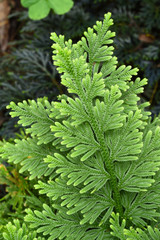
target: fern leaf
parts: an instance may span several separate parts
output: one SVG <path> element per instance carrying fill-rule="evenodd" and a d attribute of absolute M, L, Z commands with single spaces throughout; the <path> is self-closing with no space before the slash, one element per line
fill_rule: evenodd
<path fill-rule="evenodd" d="M 64 207 L 60 207 L 56 205 L 53 206 L 58 210 L 59 214 L 54 214 L 53 210 L 50 208 L 45 204 L 44 206 L 44 210 L 42 213 L 38 211 L 36 211 L 32 212 L 31 210 L 27 210 L 27 214 L 28 214 L 25 218 L 26 221 L 31 223 L 30 227 L 33 228 L 38 228 L 38 232 L 42 232 L 46 236 L 48 240 L 53 240 L 58 238 L 60 239 L 75 240 L 73 239 L 80 240 L 88 240 L 90 239 L 97 240 L 99 236 L 99 240 L 107 239 L 111 239 L 109 233 L 104 228 L 93 225 L 87 226 L 89 225 L 80 225 L 79 222 L 79 218 L 77 214 L 73 215 L 71 217 L 66 214 L 66 210 Z"/>
<path fill-rule="evenodd" d="M 86 112 L 82 103 L 79 98 L 75 98 L 74 100 L 68 96 L 67 101 L 63 99 L 61 102 L 62 103 L 56 102 L 55 104 L 55 108 L 60 110 L 61 115 L 67 116 L 71 115 L 71 116 L 73 120 L 72 124 L 75 125 L 79 125 L 88 120 L 88 116 Z"/>
<path fill-rule="evenodd" d="M 20 174 L 26 170 L 30 172 L 30 179 L 32 179 L 36 177 L 41 177 L 42 175 L 47 176 L 51 175 L 53 171 L 48 166 L 43 160 L 48 154 L 48 152 L 52 150 L 52 145 L 45 145 L 41 146 L 37 145 L 37 143 L 36 139 L 33 139 L 29 138 L 27 139 L 19 140 L 15 140 L 15 144 L 8 143 L 4 144 L 3 148 L 4 154 L 2 152 L 2 158 L 7 159 L 8 157 L 8 162 L 11 162 L 16 164 L 19 163 L 23 166 L 20 170 Z"/>
<path fill-rule="evenodd" d="M 16 140 L 14 144 L 6 143 L 2 149 L 2 155 L 4 159 L 8 158 L 10 162 L 19 163 L 23 166 L 20 171 L 30 171 L 31 178 L 38 177 L 43 177 L 34 187 L 42 194 L 46 194 L 51 200 L 52 208 L 44 204 L 44 211 L 27 211 L 26 221 L 31 223 L 31 227 L 36 228 L 38 233 L 43 234 L 49 240 L 59 239 L 74 240 L 113 240 L 142 239 L 143 236 L 146 240 L 159 237 L 159 232 L 151 228 L 145 229 L 149 222 L 154 223 L 160 217 L 159 208 L 160 196 L 159 198 L 160 176 L 159 170 L 160 162 L 160 130 L 158 126 L 160 122 L 157 118 L 152 122 L 148 112 L 144 110 L 148 103 L 138 104 L 139 98 L 137 94 L 141 93 L 147 81 L 137 78 L 132 84 L 131 77 L 137 75 L 138 69 L 124 66 L 117 67 L 117 58 L 112 56 L 114 47 L 109 46 L 114 35 L 108 29 L 113 23 L 110 13 L 105 15 L 104 22 L 97 22 L 93 28 L 88 28 L 83 37 L 77 44 L 73 44 L 71 40 L 65 41 L 63 36 L 53 33 L 51 38 L 54 42 L 53 47 L 53 61 L 61 75 L 62 83 L 68 90 L 70 97 L 64 95 L 58 98 L 58 102 L 52 103 L 43 100 L 24 102 L 17 105 L 13 103 L 8 107 L 12 109 L 12 116 L 18 116 L 22 125 L 27 127 L 30 138 L 22 140 Z M 51 177 L 49 182 L 43 176 Z M 109 227 L 109 219 L 111 215 L 111 225 Z M 22 237 L 22 230 L 17 234 Z"/>
<path fill-rule="evenodd" d="M 160 136 L 159 138 L 160 131 L 159 127 L 156 127 L 154 135 L 151 130 L 144 136 L 144 143 L 140 153 L 139 158 L 136 164 L 133 163 L 129 165 L 128 166 L 125 171 L 125 175 L 123 171 L 124 176 L 121 174 L 120 165 L 117 165 L 116 169 L 117 175 L 120 181 L 119 180 L 119 185 L 120 189 L 123 189 L 127 191 L 137 191 L 144 190 L 152 185 L 155 181 L 152 176 L 154 176 L 159 169 L 160 164 L 159 159 L 160 161 L 160 152 L 158 148 L 157 150 L 157 144 L 159 144 L 159 142 Z"/>
<path fill-rule="evenodd" d="M 47 167 L 57 169 L 56 172 L 61 175 L 61 177 L 67 176 L 70 179 L 67 181 L 67 185 L 72 185 L 77 186 L 82 183 L 87 187 L 82 187 L 81 191 L 79 192 L 86 192 L 86 188 L 88 191 L 92 189 L 92 192 L 96 191 L 103 187 L 109 179 L 110 177 L 107 171 L 104 169 L 103 162 L 99 155 L 98 154 L 96 158 L 92 158 L 90 161 L 86 161 L 85 163 L 79 161 L 79 159 L 73 158 L 66 158 L 63 156 L 59 154 L 55 154 L 55 157 L 49 156 L 43 160 L 47 163 L 49 163 Z"/>
<path fill-rule="evenodd" d="M 13 225 L 10 221 L 6 226 L 6 230 L 3 234 L 4 239 L 7 240 L 44 240 L 44 238 L 38 237 L 37 238 L 37 234 L 36 231 L 31 231 L 27 228 L 25 224 L 23 223 L 21 227 L 19 220 L 16 220 L 16 219 L 12 222 L 14 223 Z"/>
<path fill-rule="evenodd" d="M 122 103 L 123 105 L 123 101 L 118 99 L 121 97 L 121 94 L 119 90 L 117 85 L 113 86 L 112 86 L 110 91 L 108 90 L 106 90 L 104 98 L 104 102 L 100 102 L 99 99 L 96 100 L 94 110 L 94 116 L 98 123 L 100 128 L 105 132 L 109 130 L 119 128 L 123 126 L 123 122 L 126 117 L 123 113 L 122 115 L 123 110 Z"/>
<path fill-rule="evenodd" d="M 73 126 L 67 121 L 63 121 L 63 123 L 62 124 L 58 122 L 55 123 L 55 126 L 51 126 L 51 129 L 56 137 L 60 137 L 62 138 L 62 142 L 61 143 L 65 145 L 70 148 L 70 147 L 74 147 L 74 150 L 72 150 L 72 157 L 76 157 L 80 155 L 84 154 L 82 158 L 81 157 L 81 161 L 85 161 L 86 160 L 90 157 L 97 151 L 99 150 L 99 145 L 96 140 L 94 136 L 93 132 L 89 124 L 86 123 L 82 125 L 76 127 L 76 128 Z"/>
<path fill-rule="evenodd" d="M 113 231 L 111 234 L 121 240 L 159 240 L 160 236 L 160 232 L 159 229 L 155 228 L 154 229 L 150 226 L 147 226 L 149 227 L 143 229 L 143 230 L 139 228 L 134 229 L 133 227 L 130 227 L 130 229 L 126 229 L 126 222 L 123 218 L 121 226 L 119 220 L 119 214 L 112 213 L 112 218 L 110 219 L 111 227 L 111 228 Z"/>
<path fill-rule="evenodd" d="M 92 68 L 95 61 L 96 62 L 107 61 L 111 59 L 111 55 L 113 54 L 113 47 L 108 47 L 107 44 L 111 44 L 113 41 L 111 38 L 115 36 L 115 33 L 113 33 L 109 30 L 108 32 L 108 28 L 113 24 L 113 20 L 111 18 L 110 20 L 111 14 L 109 13 L 105 15 L 105 19 L 103 22 L 103 23 L 99 21 L 96 22 L 96 25 L 93 26 L 94 29 L 97 33 L 95 33 L 94 34 L 93 29 L 90 28 L 89 27 L 87 32 L 84 32 L 84 34 L 86 38 L 82 37 L 81 42 L 82 47 L 88 54 L 89 62 L 89 66 L 90 72 Z"/>
<path fill-rule="evenodd" d="M 125 90 L 129 89 L 128 82 L 126 82 L 132 79 L 130 78 L 134 75 L 137 75 L 138 70 L 137 68 L 131 69 L 131 66 L 127 66 L 127 67 L 124 65 L 121 66 L 115 70 L 114 68 L 108 77 L 104 78 L 104 79 L 106 87 L 109 88 L 113 85 L 118 85 L 120 90 L 127 91 Z M 105 73 L 103 73 L 103 76 L 107 74 Z M 107 64 L 106 67 L 107 69 Z"/>
<path fill-rule="evenodd" d="M 13 117 L 18 117 L 21 119 L 17 122 L 26 128 L 26 126 L 28 127 L 26 131 L 26 132 L 31 134 L 32 137 L 37 136 L 39 141 L 38 140 L 38 144 L 47 143 L 53 141 L 55 138 L 51 132 L 50 130 L 50 126 L 54 123 L 49 117 L 49 116 L 51 112 L 52 106 L 47 100 L 39 99 L 37 102 L 33 100 L 28 100 L 28 102 L 24 100 L 23 103 L 18 103 L 18 105 L 17 105 L 13 102 L 11 102 L 9 106 L 7 106 L 8 109 L 12 109 L 11 113 L 9 114 Z"/>
<path fill-rule="evenodd" d="M 160 233 L 159 229 L 155 228 L 154 229 L 150 226 L 148 226 L 146 230 L 144 230 L 137 228 L 136 230 L 132 228 L 130 228 L 130 230 L 125 229 L 124 232 L 127 237 L 127 240 L 159 240 L 160 238 Z"/>
<path fill-rule="evenodd" d="M 125 216 L 137 226 L 143 226 L 147 225 L 147 220 L 153 221 L 154 222 L 156 218 L 160 216 L 160 214 L 155 210 L 160 200 L 160 198 L 156 192 L 155 194 L 154 188 L 152 191 L 152 185 L 150 190 L 148 187 L 148 191 L 139 193 L 139 194 L 134 193 L 130 193 L 130 195 L 127 195 L 126 193 L 122 195 L 122 203 L 126 210 L 125 211 L 124 216 Z"/>
<path fill-rule="evenodd" d="M 126 240 L 126 238 L 124 234 L 124 230 L 126 225 L 126 222 L 123 218 L 122 223 L 120 226 L 119 217 L 119 213 L 115 214 L 113 211 L 111 215 L 112 218 L 110 218 L 110 224 L 111 222 L 110 228 L 114 231 L 112 232 L 111 233 L 111 234 L 121 240 Z"/>
<path fill-rule="evenodd" d="M 101 186 L 101 190 L 94 191 L 91 195 L 86 191 L 90 189 L 90 185 L 86 185 L 86 189 L 84 188 L 81 189 L 81 185 L 79 185 L 75 187 L 71 185 L 66 186 L 65 183 L 65 178 L 61 179 L 57 178 L 55 182 L 51 181 L 47 184 L 43 183 L 44 182 L 39 181 L 39 184 L 35 186 L 38 189 L 40 189 L 40 193 L 43 194 L 47 194 L 48 197 L 52 197 L 52 200 L 58 200 L 61 202 L 61 206 L 66 206 L 68 209 L 67 214 L 71 215 L 75 214 L 79 212 L 83 214 L 83 217 L 81 221 L 81 224 L 88 222 L 91 224 L 98 220 L 99 224 L 100 225 L 105 224 L 107 221 L 114 207 L 114 201 L 111 196 L 112 192 L 110 187 L 108 184 L 105 188 Z"/>

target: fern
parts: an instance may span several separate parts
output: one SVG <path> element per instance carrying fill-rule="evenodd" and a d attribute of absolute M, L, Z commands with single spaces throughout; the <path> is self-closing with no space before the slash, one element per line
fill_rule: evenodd
<path fill-rule="evenodd" d="M 149 226 L 143 230 L 139 228 L 135 229 L 132 227 L 131 226 L 129 230 L 125 228 L 126 224 L 126 222 L 123 218 L 122 224 L 120 224 L 119 219 L 119 214 L 111 213 L 112 217 L 110 220 L 111 226 L 110 226 L 113 231 L 114 232 L 111 232 L 112 235 L 117 237 L 118 239 L 125 240 L 159 240 L 160 238 L 160 233 L 159 229 L 155 228 L 154 229 L 150 226 Z"/>
<path fill-rule="evenodd" d="M 132 76 L 137 75 L 137 69 L 126 66 L 117 67 L 117 59 L 113 55 L 112 38 L 115 34 L 108 29 L 113 23 L 110 12 L 104 16 L 104 22 L 98 21 L 93 27 L 88 30 L 77 44 L 73 44 L 71 40 L 65 41 L 64 36 L 53 33 L 50 38 L 54 41 L 53 48 L 53 61 L 61 75 L 62 83 L 68 90 L 69 96 L 63 95 L 58 98 L 57 102 L 50 103 L 41 99 L 17 104 L 12 103 L 7 107 L 11 109 L 11 117 L 20 117 L 19 123 L 26 127 L 26 132 L 31 135 L 26 139 L 15 140 L 15 144 L 6 143 L 1 149 L 3 158 L 8 158 L 8 162 L 19 163 L 23 166 L 19 172 L 28 171 L 31 179 L 40 178 L 35 187 L 42 194 L 46 194 L 51 202 L 51 206 L 44 204 L 44 211 L 27 209 L 27 215 L 24 220 L 29 222 L 31 228 L 44 235 L 46 239 L 90 240 L 143 239 L 153 239 L 159 236 L 159 231 L 150 227 L 156 225 L 156 219 L 160 218 L 159 207 L 160 198 L 159 189 L 160 184 L 159 177 L 160 155 L 160 130 L 158 117 L 151 123 L 150 113 L 145 111 L 148 103 L 139 104 L 138 94 L 143 92 L 143 87 L 147 84 L 147 80 L 138 78 L 131 82 Z"/>
<path fill-rule="evenodd" d="M 44 238 L 38 237 L 37 238 L 37 234 L 36 231 L 30 232 L 27 228 L 27 227 L 23 222 L 23 224 L 21 227 L 19 220 L 14 220 L 14 224 L 13 225 L 10 221 L 6 226 L 6 230 L 3 234 L 3 236 L 5 240 L 44 240 Z"/>
<path fill-rule="evenodd" d="M 49 114 L 51 113 L 52 106 L 47 100 L 42 98 L 36 103 L 36 101 L 32 100 L 33 101 L 29 100 L 28 103 L 24 99 L 23 103 L 19 103 L 17 106 L 14 102 L 11 102 L 8 108 L 12 108 L 16 113 L 15 115 L 14 111 L 11 115 L 12 117 L 16 116 L 20 117 L 20 119 L 18 123 L 25 127 L 27 126 L 28 127 L 26 131 L 27 135 L 30 132 L 32 137 L 37 136 L 38 138 L 38 144 L 46 143 L 51 142 L 54 138 L 53 134 L 50 134 L 50 125 L 53 124 L 53 120 L 49 118 Z"/>

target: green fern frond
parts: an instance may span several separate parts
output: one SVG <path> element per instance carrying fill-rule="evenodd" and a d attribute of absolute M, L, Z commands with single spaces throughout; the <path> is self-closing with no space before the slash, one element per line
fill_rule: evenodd
<path fill-rule="evenodd" d="M 85 37 L 82 37 L 80 44 L 84 50 L 88 55 L 89 61 L 89 67 L 90 73 L 91 73 L 94 63 L 104 62 L 109 60 L 112 58 L 113 50 L 114 48 L 111 46 L 108 47 L 107 45 L 112 43 L 113 41 L 111 38 L 115 36 L 115 33 L 114 33 L 107 29 L 112 25 L 113 25 L 113 21 L 114 20 L 110 19 L 111 15 L 110 13 L 107 14 L 105 14 L 105 18 L 103 22 L 97 21 L 93 28 L 94 29 L 90 28 L 89 27 L 87 32 L 84 32 Z M 95 29 L 95 33 L 94 31 Z"/>
<path fill-rule="evenodd" d="M 160 238 L 160 232 L 158 228 L 154 228 L 154 229 L 150 226 L 146 227 L 148 228 L 143 228 L 143 230 L 139 228 L 134 229 L 133 227 L 130 227 L 130 229 L 126 229 L 126 220 L 123 219 L 121 225 L 120 223 L 119 214 L 112 213 L 111 215 L 112 217 L 110 220 L 111 226 L 110 226 L 113 232 L 111 232 L 112 235 L 117 237 L 118 239 L 123 240 L 159 240 Z"/>
<path fill-rule="evenodd" d="M 36 139 L 28 138 L 25 140 L 26 139 L 20 140 L 15 140 L 15 144 L 9 143 L 9 142 L 5 144 L 2 148 L 3 153 L 5 154 L 2 154 L 2 158 L 7 159 L 9 163 L 16 163 L 14 164 L 20 163 L 22 166 L 21 170 L 20 168 L 20 173 L 22 173 L 26 170 L 30 172 L 30 177 L 29 177 L 31 180 L 37 177 L 39 178 L 44 175 L 44 176 L 48 176 L 52 175 L 53 171 L 50 167 L 49 169 L 48 166 L 43 160 L 48 154 L 50 152 L 51 154 L 52 144 L 44 145 L 38 145 Z"/>
<path fill-rule="evenodd" d="M 30 133 L 32 137 L 37 136 L 38 138 L 38 144 L 47 143 L 53 141 L 55 138 L 51 132 L 50 130 L 50 126 L 54 123 L 52 119 L 49 118 L 49 116 L 53 107 L 49 102 L 49 101 L 41 99 L 38 99 L 37 102 L 34 100 L 28 100 L 28 102 L 24 100 L 22 103 L 18 103 L 17 105 L 13 102 L 9 103 L 11 104 L 6 107 L 13 110 L 9 114 L 13 117 L 19 117 L 19 119 L 18 123 L 25 127 L 29 127 L 26 129 L 26 133 Z"/>
<path fill-rule="evenodd" d="M 131 66 L 127 66 L 123 65 L 111 72 L 109 76 L 106 76 L 108 74 L 104 73 L 102 75 L 107 77 L 104 78 L 106 87 L 110 88 L 111 86 L 116 84 L 118 85 L 120 90 L 127 91 L 125 90 L 129 89 L 128 83 L 127 81 L 131 80 L 131 79 L 133 75 L 137 75 L 138 70 L 137 68 L 131 69 Z M 107 64 L 106 67 L 107 69 Z"/>
<path fill-rule="evenodd" d="M 65 183 L 66 179 L 61 180 L 63 179 L 56 178 L 55 182 L 51 181 L 47 184 L 44 183 L 40 181 L 38 185 L 34 186 L 38 189 L 40 189 L 40 193 L 43 194 L 47 194 L 48 197 L 52 197 L 52 200 L 57 200 L 57 199 L 61 202 L 61 206 L 66 206 L 68 209 L 67 214 L 72 215 L 78 212 L 82 214 L 81 218 L 82 216 L 81 224 L 88 222 L 91 224 L 95 222 L 95 221 L 101 225 L 106 223 L 114 207 L 115 203 L 111 195 L 112 191 L 109 185 L 108 184 L 106 188 L 102 187 L 101 190 L 95 192 L 95 191 L 90 194 L 86 191 L 91 189 L 89 185 L 89 189 L 81 188 L 81 185 L 75 186 L 70 185 L 66 186 Z"/>
<path fill-rule="evenodd" d="M 61 99 L 63 100 L 59 103 L 60 102 L 55 102 L 54 107 L 59 110 L 62 116 L 71 116 L 73 120 L 72 125 L 78 125 L 82 124 L 82 123 L 87 121 L 88 117 L 87 113 L 86 112 L 82 103 L 79 98 L 77 98 L 73 99 L 69 97 L 66 99 Z"/>
<path fill-rule="evenodd" d="M 130 111 L 137 110 L 137 102 L 141 99 L 136 95 L 142 93 L 144 91 L 144 87 L 147 83 L 147 79 L 140 80 L 140 78 L 135 78 L 137 79 L 133 82 L 128 82 L 129 89 L 122 94 L 122 98 L 124 101 L 125 108 L 125 112 L 128 113 Z M 147 116 L 151 114 L 148 112 L 144 112 L 143 110 L 143 118 L 145 121 L 145 115 Z M 145 103 L 144 107 L 145 107 L 149 106 L 149 103 Z M 139 109 L 142 109 L 142 106 L 141 108 L 139 104 Z"/>
<path fill-rule="evenodd" d="M 67 185 L 72 185 L 76 186 L 82 183 L 86 186 L 86 187 L 82 188 L 80 192 L 86 192 L 85 188 L 89 189 L 86 191 L 89 191 L 93 188 L 92 192 L 98 190 L 103 187 L 104 184 L 108 181 L 110 177 L 103 165 L 103 161 L 99 155 L 97 155 L 97 158 L 93 158 L 89 160 L 91 161 L 87 161 L 84 163 L 79 161 L 79 159 L 69 157 L 67 158 L 59 154 L 55 154 L 55 157 L 49 156 L 45 159 L 43 160 L 48 163 L 49 163 L 48 167 L 52 168 L 57 169 L 56 172 L 61 175 L 61 177 L 67 176 L 68 178 Z"/>
<path fill-rule="evenodd" d="M 74 149 L 72 152 L 72 157 L 76 157 L 80 155 L 84 154 L 82 158 L 81 157 L 81 161 L 84 161 L 90 157 L 98 150 L 99 150 L 99 145 L 95 138 L 92 130 L 89 124 L 86 123 L 82 125 L 76 127 L 76 128 L 73 126 L 67 121 L 63 121 L 63 123 L 62 124 L 58 122 L 55 123 L 55 126 L 51 126 L 51 130 L 55 133 L 54 134 L 57 138 L 60 137 L 62 138 L 61 144 L 67 146 L 67 148 L 74 147 Z"/>
<path fill-rule="evenodd" d="M 92 239 L 95 240 L 99 240 L 108 239 L 113 240 L 110 234 L 105 227 L 97 227 L 97 225 L 90 225 L 86 224 L 80 225 L 79 222 L 79 215 L 77 214 L 70 216 L 66 214 L 66 209 L 57 205 L 54 205 L 54 208 L 58 210 L 59 214 L 54 214 L 53 210 L 46 205 L 44 205 L 44 210 L 43 212 L 27 210 L 28 215 L 25 218 L 26 221 L 32 223 L 30 224 L 31 228 L 38 228 L 38 233 L 42 232 L 46 236 L 48 240 L 53 240 L 59 238 L 59 239 L 74 240 L 88 240 Z"/>
<path fill-rule="evenodd" d="M 6 226 L 6 230 L 3 234 L 4 239 L 7 240 L 45 240 L 44 238 L 38 237 L 37 238 L 37 234 L 36 231 L 31 231 L 27 228 L 25 224 L 23 222 L 22 227 L 19 221 L 19 220 L 14 219 L 16 220 L 13 221 L 13 225 L 10 221 Z"/>
<path fill-rule="evenodd" d="M 154 134 L 153 135 L 151 129 L 144 138 L 143 141 L 143 147 L 141 148 L 141 152 L 138 157 L 138 159 L 134 164 L 134 162 L 126 164 L 126 167 L 123 166 L 123 170 L 121 169 L 122 165 L 121 163 L 117 164 L 116 165 L 116 169 L 115 167 L 116 174 L 119 180 L 119 188 L 128 191 L 135 192 L 143 190 L 144 192 L 145 188 L 146 188 L 151 186 L 155 181 L 153 177 L 155 174 L 159 169 L 160 164 L 159 162 L 160 158 L 160 154 L 159 147 L 157 150 L 157 147 L 160 143 L 159 144 L 160 135 L 159 128 L 158 126 Z M 129 142 L 128 135 L 126 140 L 125 135 L 121 134 L 124 136 L 124 139 L 120 141 L 124 147 L 126 142 L 127 144 L 126 148 L 127 147 L 129 147 Z M 135 136 L 137 135 L 140 139 L 141 135 L 139 132 L 135 131 L 135 135 L 132 135 L 134 132 L 131 135 L 133 138 L 130 143 L 132 144 L 136 141 Z M 123 140 L 125 141 L 124 145 L 122 142 Z M 136 143 L 135 146 L 139 146 Z M 137 140 L 138 142 L 138 137 Z"/>
<path fill-rule="evenodd" d="M 126 223 L 125 219 L 123 219 L 121 224 L 120 225 L 119 213 L 115 214 L 116 213 L 112 212 L 110 220 L 109 220 L 111 224 L 110 227 L 112 229 L 111 234 L 121 240 L 126 240 L 126 238 L 124 234 L 124 230 L 126 225 Z"/>
<path fill-rule="evenodd" d="M 126 230 L 125 228 L 124 232 L 127 237 L 127 240 L 159 240 L 160 238 L 160 233 L 159 229 L 155 228 L 154 229 L 150 226 L 148 226 L 146 230 L 147 231 L 143 231 L 142 229 L 137 228 L 136 230 L 131 228 L 129 229 L 131 230 Z"/>

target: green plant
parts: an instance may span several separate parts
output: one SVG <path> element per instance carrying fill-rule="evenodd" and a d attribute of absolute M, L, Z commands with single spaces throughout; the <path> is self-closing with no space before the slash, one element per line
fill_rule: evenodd
<path fill-rule="evenodd" d="M 8 202 L 11 207 L 12 205 L 12 209 L 15 210 L 20 213 L 22 209 L 23 199 L 23 198 L 29 191 L 29 184 L 27 180 L 27 177 L 25 178 L 19 174 L 18 167 L 18 166 L 11 167 L 11 166 L 7 168 L 4 164 L 1 164 L 0 167 L 0 183 L 4 185 L 6 185 L 6 194 L 2 199 L 1 197 L 0 202 L 9 200 Z"/>
<path fill-rule="evenodd" d="M 108 29 L 113 23 L 110 12 L 105 17 L 103 22 L 98 21 L 93 27 L 88 30 L 77 44 L 72 44 L 72 40 L 64 41 L 64 36 L 53 33 L 51 38 L 54 42 L 53 47 L 53 61 L 61 75 L 62 83 L 68 90 L 69 95 L 60 95 L 57 102 L 39 99 L 38 101 L 31 100 L 16 104 L 12 101 L 8 107 L 12 109 L 11 116 L 20 118 L 19 123 L 26 128 L 26 133 L 30 135 L 27 139 L 15 140 L 15 144 L 9 143 L 4 144 L 1 149 L 3 159 L 8 158 L 8 163 L 22 164 L 21 173 L 28 171 L 31 179 L 39 179 L 35 187 L 42 194 L 47 195 L 51 202 L 51 206 L 44 204 L 42 211 L 27 209 L 25 220 L 37 233 L 40 238 L 43 234 L 46 240 L 54 239 L 79 240 L 114 240 L 119 239 L 126 240 L 158 240 L 160 236 L 158 228 L 160 193 L 159 195 L 160 137 L 160 119 L 157 117 L 151 122 L 150 113 L 144 110 L 150 103 L 138 104 L 139 100 L 138 94 L 143 93 L 143 88 L 147 83 L 147 79 L 135 78 L 139 69 L 123 66 L 117 67 L 117 58 L 113 55 L 112 38 L 115 34 Z M 21 227 L 16 228 L 13 224 L 8 224 L 8 230 L 15 229 L 13 240 Z M 10 239 L 8 235 L 4 233 L 5 239 Z"/>
<path fill-rule="evenodd" d="M 25 208 L 28 207 L 35 209 L 35 208 L 41 210 L 43 203 L 47 201 L 42 196 L 37 198 L 36 196 L 38 191 L 34 189 L 34 185 L 36 182 L 35 180 L 31 181 L 30 181 L 28 176 L 26 173 L 22 174 L 19 172 L 20 168 L 21 167 L 17 164 L 8 164 L 5 162 L 0 158 L 0 162 L 2 162 L 0 165 L 0 220 L 0 240 L 3 239 L 2 234 L 7 228 L 6 224 L 10 221 L 13 221 L 14 218 L 18 219 L 20 223 L 23 221 L 25 214 Z M 17 134 L 17 138 L 21 139 L 26 138 L 26 137 L 22 131 L 21 130 L 21 134 Z M 5 143 L 1 142 L 0 141 L 1 146 Z"/>
<path fill-rule="evenodd" d="M 39 204 L 39 207 L 42 207 L 38 200 L 34 195 L 34 191 L 33 186 L 36 183 L 33 181 L 29 181 L 27 176 L 25 176 L 19 173 L 19 167 L 18 165 L 10 166 L 12 165 L 6 166 L 4 164 L 0 164 L 0 183 L 4 185 L 5 187 L 5 192 L 6 192 L 2 198 L 0 198 L 0 229 L 2 229 L 0 232 L 0 240 L 1 238 L 2 230 L 6 228 L 6 224 L 16 218 L 17 218 L 21 221 L 22 221 L 25 215 L 24 209 L 28 206 L 33 206 L 33 208 L 37 207 L 37 204 Z M 35 199 L 37 203 L 35 206 Z M 1 185 L 1 189 L 2 191 L 2 187 Z"/>
<path fill-rule="evenodd" d="M 6 227 L 7 227 L 7 229 L 3 235 L 4 238 L 2 239 L 9 240 L 44 240 L 44 238 L 38 237 L 37 238 L 37 233 L 35 231 L 31 232 L 29 231 L 24 223 L 23 223 L 22 227 L 21 225 L 19 221 L 20 220 L 14 220 L 14 226 L 9 222 Z"/>
<path fill-rule="evenodd" d="M 21 3 L 23 7 L 29 8 L 29 17 L 34 20 L 39 20 L 46 17 L 49 13 L 51 9 L 52 10 L 57 14 L 63 14 L 67 12 L 71 9 L 73 5 L 73 1 L 71 0 L 60 0 L 62 1 L 56 0 L 21 0 Z"/>

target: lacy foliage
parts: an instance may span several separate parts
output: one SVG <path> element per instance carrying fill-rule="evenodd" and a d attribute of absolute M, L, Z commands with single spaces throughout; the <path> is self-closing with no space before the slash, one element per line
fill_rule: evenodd
<path fill-rule="evenodd" d="M 50 103 L 46 100 L 24 102 L 17 105 L 12 102 L 9 106 L 12 117 L 20 117 L 19 123 L 26 127 L 26 132 L 31 136 L 22 140 L 16 140 L 15 144 L 7 143 L 2 147 L 2 157 L 10 162 L 22 164 L 21 172 L 28 171 L 31 179 L 38 177 L 40 179 L 35 186 L 41 194 L 45 194 L 50 198 L 51 206 L 44 204 L 44 211 L 40 211 L 28 209 L 25 221 L 42 236 L 49 240 L 57 239 L 78 240 L 135 239 L 159 239 L 160 234 L 158 230 L 147 225 L 156 226 L 156 219 L 160 216 L 159 209 L 160 196 L 159 191 L 160 183 L 159 179 L 160 153 L 160 130 L 158 117 L 151 123 L 150 113 L 143 110 L 149 103 L 138 104 L 139 98 L 136 94 L 143 93 L 143 87 L 147 84 L 147 80 L 134 77 L 135 81 L 131 81 L 132 77 L 137 75 L 138 69 L 124 66 L 117 67 L 117 59 L 113 56 L 112 38 L 115 34 L 108 30 L 113 23 L 110 12 L 104 16 L 104 22 L 97 21 L 96 25 L 86 31 L 83 37 L 77 44 L 73 44 L 71 40 L 65 41 L 64 36 L 53 33 L 50 38 L 54 41 L 53 48 L 53 61 L 61 75 L 62 83 L 68 90 L 69 96 L 64 95 L 60 96 L 58 101 Z"/>

